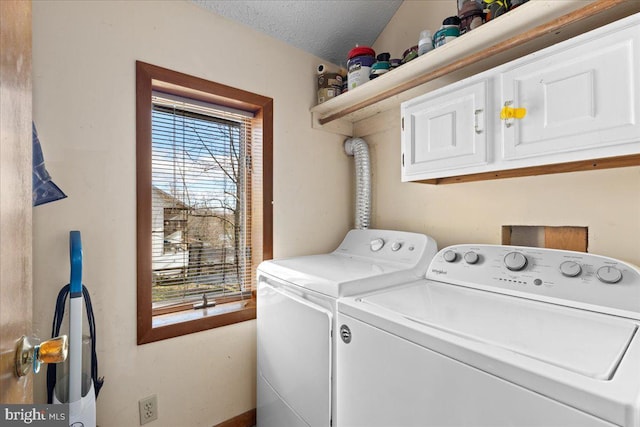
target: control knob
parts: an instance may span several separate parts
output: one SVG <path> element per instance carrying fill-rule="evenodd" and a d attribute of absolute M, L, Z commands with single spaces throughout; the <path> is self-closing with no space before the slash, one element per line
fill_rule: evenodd
<path fill-rule="evenodd" d="M 451 250 L 448 250 L 443 253 L 443 257 L 446 262 L 451 262 L 449 263 L 456 261 L 457 257 L 457 253 L 455 251 Z"/>
<path fill-rule="evenodd" d="M 599 280 L 604 283 L 610 284 L 614 284 L 619 282 L 622 278 L 622 272 L 617 268 L 610 266 L 603 266 L 596 271 L 596 275 Z"/>
<path fill-rule="evenodd" d="M 525 268 L 527 264 L 527 259 L 525 255 L 519 252 L 511 252 L 506 255 L 504 259 L 504 263 L 507 268 L 512 271 L 519 271 Z"/>
<path fill-rule="evenodd" d="M 391 250 L 395 252 L 401 249 L 402 245 L 403 244 L 399 241 L 396 241 L 392 243 Z"/>
<path fill-rule="evenodd" d="M 376 252 L 380 250 L 384 247 L 385 243 L 383 239 L 381 238 L 374 238 L 376 239 L 372 239 L 370 243 L 370 247 L 371 251 Z"/>
<path fill-rule="evenodd" d="M 559 267 L 560 271 L 564 276 L 569 277 L 575 277 L 580 275 L 582 271 L 581 265 L 574 261 L 565 261 Z"/>
<path fill-rule="evenodd" d="M 477 253 L 473 251 L 469 251 L 464 254 L 464 259 L 466 263 L 471 264 L 475 264 L 479 261 L 479 257 Z"/>

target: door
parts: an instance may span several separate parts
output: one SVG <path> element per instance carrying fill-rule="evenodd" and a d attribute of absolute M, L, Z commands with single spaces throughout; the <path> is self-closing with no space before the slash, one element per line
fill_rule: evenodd
<path fill-rule="evenodd" d="M 622 155 L 637 152 L 637 139 L 640 132 L 640 63 L 638 45 L 640 41 L 640 33 L 636 25 L 596 36 L 554 49 L 543 55 L 530 55 L 526 61 L 517 61 L 516 65 L 507 67 L 500 73 L 502 105 L 527 109 L 524 118 L 504 121 L 502 127 L 504 159 L 509 160 L 545 156 L 549 163 Z"/>
<path fill-rule="evenodd" d="M 403 156 L 402 161 L 403 181 L 415 179 L 426 179 L 448 175 L 442 171 L 455 171 L 458 175 L 466 167 L 486 164 L 488 160 L 487 155 L 487 136 L 486 121 L 488 80 L 476 81 L 472 83 L 454 84 L 451 88 L 410 101 L 402 105 L 402 138 Z"/>
<path fill-rule="evenodd" d="M 258 400 L 257 411 L 258 425 L 262 427 L 302 426 L 327 427 L 331 425 L 331 382 L 332 356 L 331 333 L 333 317 L 330 311 L 298 295 L 263 276 L 259 279 L 258 290 L 257 325 L 258 379 Z"/>
<path fill-rule="evenodd" d="M 33 399 L 32 392 L 32 374 L 18 379 L 14 373 L 14 354 L 17 341 L 22 335 L 30 335 L 32 326 L 31 203 L 32 176 L 31 171 L 31 134 L 32 107 L 31 64 L 31 2 L 19 0 L 1 0 L 0 5 L 0 149 L 0 403 L 31 403 Z"/>

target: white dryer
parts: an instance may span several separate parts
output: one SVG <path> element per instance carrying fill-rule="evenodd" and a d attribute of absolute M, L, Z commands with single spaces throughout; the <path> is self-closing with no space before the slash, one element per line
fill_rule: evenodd
<path fill-rule="evenodd" d="M 456 245 L 440 251 L 433 260 L 424 279 L 391 289 L 339 301 L 337 319 L 342 334 L 337 350 L 339 400 L 337 414 L 341 427 L 516 426 L 563 427 L 615 426 L 640 427 L 640 271 L 635 267 L 614 259 L 584 253 L 524 247 L 478 245 Z"/>
<path fill-rule="evenodd" d="M 257 427 L 295 427 L 300 426 L 323 427 L 336 426 L 335 413 L 336 393 L 334 381 L 337 369 L 335 362 L 335 324 L 336 302 L 340 297 L 386 288 L 423 277 L 430 262 L 437 251 L 436 242 L 423 234 L 383 230 L 351 230 L 333 253 L 267 261 L 261 263 L 258 269 L 257 343 Z"/>

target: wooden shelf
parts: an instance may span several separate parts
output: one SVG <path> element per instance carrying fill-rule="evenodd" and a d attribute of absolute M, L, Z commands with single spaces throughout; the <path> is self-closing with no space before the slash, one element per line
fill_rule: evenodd
<path fill-rule="evenodd" d="M 485 24 L 469 33 L 351 91 L 311 108 L 312 127 L 347 136 L 364 136 L 380 130 L 380 126 L 367 126 L 369 122 L 382 113 L 399 114 L 399 105 L 403 102 L 455 81 L 486 70 L 640 11 L 640 1 L 618 0 L 532 0 L 500 17 Z"/>
<path fill-rule="evenodd" d="M 482 181 L 498 179 L 532 176 L 561 173 L 586 171 L 638 166 L 640 165 L 640 155 L 636 154 L 631 155 L 569 162 L 554 164 L 493 171 L 426 180 L 414 181 L 425 184 L 435 184 L 435 185 Z"/>

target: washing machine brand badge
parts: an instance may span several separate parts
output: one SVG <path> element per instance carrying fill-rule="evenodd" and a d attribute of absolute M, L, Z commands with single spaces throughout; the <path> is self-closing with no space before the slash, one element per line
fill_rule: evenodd
<path fill-rule="evenodd" d="M 343 341 L 348 345 L 351 341 L 352 337 L 351 332 L 348 326 L 343 324 L 340 328 L 340 334 Z"/>

